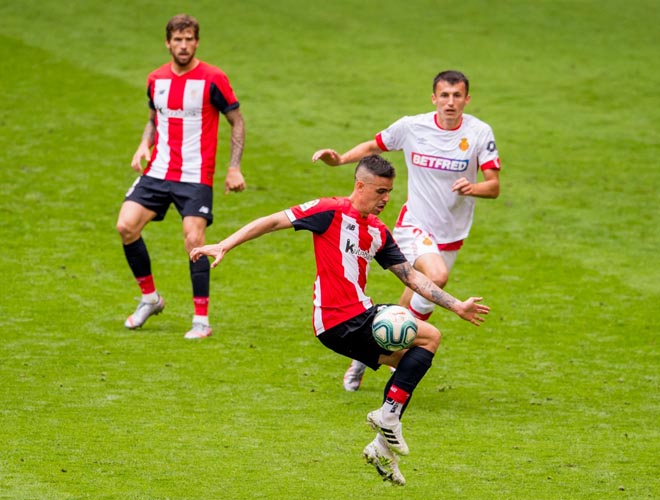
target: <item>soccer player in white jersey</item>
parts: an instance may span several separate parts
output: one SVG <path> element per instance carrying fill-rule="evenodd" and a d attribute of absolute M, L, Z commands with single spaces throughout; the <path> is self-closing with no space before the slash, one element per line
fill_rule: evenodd
<path fill-rule="evenodd" d="M 225 181 L 225 193 L 243 191 L 246 184 L 240 169 L 245 137 L 245 127 L 239 104 L 228 79 L 223 71 L 198 59 L 195 54 L 199 43 L 199 23 L 191 16 L 182 14 L 172 17 L 166 27 L 166 45 L 173 59 L 152 72 L 147 81 L 150 115 L 140 143 L 132 159 L 131 167 L 141 174 L 127 193 L 118 217 L 117 228 L 122 240 L 125 256 L 142 293 L 141 300 L 135 311 L 125 321 L 126 329 L 140 328 L 150 316 L 158 314 L 164 309 L 165 303 L 155 286 L 149 253 L 142 238 L 142 229 L 151 221 L 158 221 L 164 218 L 171 204 L 175 205 L 182 219 L 185 249 L 187 254 L 194 248 L 204 244 L 206 228 L 213 220 L 213 184 L 216 162 L 219 114 L 223 113 L 231 128 L 230 159 Z M 184 335 L 188 340 L 208 337 L 212 332 L 208 316 L 210 280 L 209 259 L 200 259 L 190 264 L 194 312 L 191 329 Z M 142 161 L 148 162 L 143 171 Z"/>
<path fill-rule="evenodd" d="M 331 149 L 322 149 L 314 153 L 312 161 L 321 160 L 332 167 L 355 162 L 367 155 L 399 150 L 403 151 L 408 170 L 408 195 L 397 220 L 393 235 L 409 262 L 440 287 L 445 287 L 458 252 L 469 233 L 472 223 L 476 198 L 496 198 L 500 191 L 499 171 L 500 161 L 492 129 L 488 124 L 464 112 L 465 106 L 470 102 L 469 81 L 463 73 L 451 70 L 440 72 L 434 79 L 431 100 L 436 110 L 424 114 L 403 117 L 376 135 L 374 139 L 359 144 L 342 155 Z M 398 303 L 409 308 L 417 318 L 427 320 L 433 311 L 433 303 L 406 288 Z M 344 376 L 344 389 L 354 391 L 359 388 L 365 369 L 364 364 L 354 360 Z M 483 181 L 478 181 L 478 171 L 482 171 Z"/>
<path fill-rule="evenodd" d="M 367 421 L 378 434 L 365 448 L 363 454 L 367 462 L 373 465 L 384 479 L 400 486 L 406 483 L 398 467 L 399 455 L 407 455 L 409 451 L 402 434 L 401 418 L 416 387 L 428 370 L 440 343 L 440 332 L 429 323 L 419 320 L 417 336 L 411 348 L 396 352 L 387 351 L 377 344 L 372 333 L 372 322 L 379 308 L 366 293 L 367 276 L 372 260 L 394 273 L 404 284 L 434 303 L 444 307 L 478 327 L 490 309 L 479 303 L 482 298 L 472 297 L 463 302 L 446 293 L 421 273 L 413 269 L 396 244 L 389 230 L 377 217 L 387 205 L 395 174 L 394 167 L 379 155 L 373 155 L 361 159 L 356 168 L 354 188 L 351 196 L 318 199 L 254 220 L 217 244 L 193 249 L 190 256 L 193 262 L 205 255 L 215 259 L 211 266 L 215 267 L 229 251 L 241 244 L 271 232 L 289 228 L 312 231 L 317 272 L 314 284 L 313 325 L 316 336 L 323 345 L 341 355 L 358 360 L 375 370 L 382 364 L 397 367 L 385 387 L 381 407 L 368 414 Z"/>

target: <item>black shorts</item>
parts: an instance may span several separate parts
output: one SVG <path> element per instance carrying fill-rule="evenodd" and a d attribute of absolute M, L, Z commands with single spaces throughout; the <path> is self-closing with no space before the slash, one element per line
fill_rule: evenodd
<path fill-rule="evenodd" d="M 150 210 L 157 212 L 154 221 L 163 220 L 172 202 L 181 216 L 196 216 L 205 218 L 209 227 L 213 221 L 213 192 L 211 187 L 200 183 L 178 182 L 158 179 L 143 175 L 138 178 L 128 191 L 124 201 L 130 200 L 137 203 Z"/>
<path fill-rule="evenodd" d="M 379 346 L 374 339 L 372 331 L 372 324 L 375 316 L 382 308 L 391 304 L 382 304 L 374 306 L 363 313 L 319 334 L 318 338 L 324 346 L 344 356 L 360 361 L 375 371 L 381 366 L 378 361 L 380 354 L 389 355 L 391 352 Z"/>

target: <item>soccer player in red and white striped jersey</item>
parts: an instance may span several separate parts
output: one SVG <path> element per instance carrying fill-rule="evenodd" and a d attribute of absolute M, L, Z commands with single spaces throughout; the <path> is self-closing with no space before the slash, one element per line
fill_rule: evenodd
<path fill-rule="evenodd" d="M 142 298 L 135 312 L 126 319 L 125 326 L 130 329 L 140 328 L 150 316 L 161 313 L 166 303 L 157 291 L 151 269 L 150 257 L 142 237 L 142 230 L 148 222 L 163 220 L 170 206 L 174 204 L 182 219 L 185 249 L 188 254 L 193 248 L 204 244 L 206 227 L 213 222 L 213 185 L 216 162 L 219 116 L 223 114 L 231 128 L 230 159 L 224 186 L 225 193 L 245 190 L 245 181 L 241 172 L 241 161 L 245 138 L 244 122 L 237 99 L 226 75 L 222 70 L 198 59 L 195 54 L 199 43 L 199 23 L 192 17 L 181 13 L 169 20 L 166 29 L 166 45 L 173 59 L 149 74 L 147 82 L 150 115 L 140 143 L 132 159 L 132 168 L 141 174 L 129 190 L 120 211 L 117 223 L 127 261 L 142 292 Z M 213 333 L 208 320 L 210 273 L 208 259 L 202 259 L 190 264 L 194 310 L 191 330 L 184 335 L 189 339 L 205 338 Z"/>
<path fill-rule="evenodd" d="M 193 261 L 210 256 L 216 260 L 210 266 L 214 267 L 235 247 L 273 231 L 292 228 L 312 232 L 317 271 L 314 284 L 313 323 L 315 334 L 323 345 L 343 356 L 358 360 L 375 370 L 382 364 L 398 367 L 386 385 L 381 407 L 369 413 L 367 420 L 379 434 L 364 450 L 363 455 L 385 479 L 402 485 L 406 482 L 398 467 L 398 455 L 408 455 L 408 448 L 402 435 L 401 418 L 413 392 L 430 367 L 440 343 L 440 332 L 429 323 L 419 320 L 417 336 L 408 349 L 392 352 L 380 347 L 373 338 L 372 323 L 379 308 L 366 293 L 368 271 L 373 260 L 396 275 L 404 284 L 431 301 L 455 313 L 478 327 L 490 309 L 480 303 L 481 297 L 472 297 L 465 301 L 460 301 L 444 291 L 412 267 L 400 250 L 386 226 L 377 217 L 386 206 L 392 189 L 395 172 L 391 164 L 376 154 L 361 159 L 356 169 L 354 190 L 349 197 L 321 198 L 252 221 L 219 243 L 193 249 L 190 256 Z"/>
<path fill-rule="evenodd" d="M 331 166 L 353 163 L 365 156 L 390 151 L 403 151 L 408 170 L 408 197 L 400 212 L 392 235 L 411 264 L 442 288 L 446 285 L 458 253 L 472 226 L 476 198 L 497 198 L 500 191 L 500 160 L 491 126 L 473 116 L 464 113 L 465 106 L 470 102 L 469 81 L 463 73 L 451 70 L 441 72 L 434 78 L 431 98 L 435 111 L 401 118 L 376 135 L 374 139 L 359 144 L 342 155 L 331 149 L 323 149 L 314 153 L 312 161 L 321 160 Z M 416 317 L 427 320 L 432 312 L 435 304 L 406 288 L 398 303 L 409 308 Z M 344 389 L 352 391 L 359 389 L 365 367 L 357 362 L 353 362 L 344 376 Z M 482 174 L 484 180 L 478 180 L 478 171 Z"/>

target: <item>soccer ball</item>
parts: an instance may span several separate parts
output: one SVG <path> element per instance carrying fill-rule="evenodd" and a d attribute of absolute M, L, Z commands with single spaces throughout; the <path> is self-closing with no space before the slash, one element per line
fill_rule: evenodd
<path fill-rule="evenodd" d="M 377 313 L 372 324 L 372 329 L 374 338 L 379 345 L 385 349 L 391 351 L 398 351 L 406 348 L 415 340 L 417 333 L 417 324 L 415 319 L 408 309 L 397 305 L 392 305 L 384 308 Z"/>

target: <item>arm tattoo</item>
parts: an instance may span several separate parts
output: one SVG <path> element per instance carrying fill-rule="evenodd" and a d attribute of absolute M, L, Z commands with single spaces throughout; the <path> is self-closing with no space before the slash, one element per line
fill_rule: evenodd
<path fill-rule="evenodd" d="M 229 167 L 238 167 L 241 165 L 241 161 L 244 148 L 245 136 L 245 129 L 244 122 L 241 118 L 232 124 L 230 143 L 230 158 Z"/>
<path fill-rule="evenodd" d="M 451 311 L 455 311 L 455 306 L 459 301 L 436 285 L 424 275 L 413 268 L 408 262 L 394 265 L 389 268 L 403 283 L 413 291 L 440 306 Z"/>
<path fill-rule="evenodd" d="M 155 140 L 156 127 L 154 119 L 150 118 L 146 125 L 143 133 L 142 140 L 145 141 L 151 146 L 154 144 Z"/>

